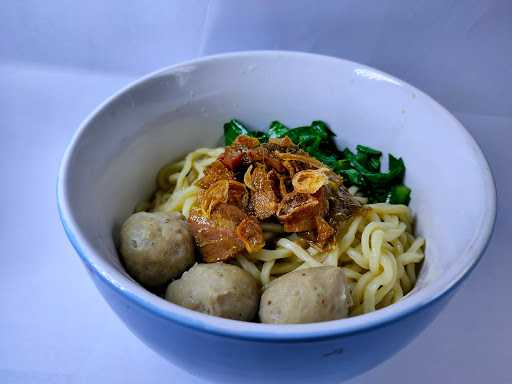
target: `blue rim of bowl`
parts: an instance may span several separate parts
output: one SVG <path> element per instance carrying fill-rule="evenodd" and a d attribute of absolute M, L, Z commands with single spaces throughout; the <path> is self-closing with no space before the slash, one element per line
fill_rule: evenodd
<path fill-rule="evenodd" d="M 462 282 L 476 266 L 490 243 L 496 220 L 496 191 L 494 179 L 486 158 L 481 149 L 472 136 L 453 115 L 428 95 L 409 84 L 382 71 L 344 59 L 317 54 L 289 51 L 245 51 L 207 56 L 160 69 L 134 81 L 101 103 L 82 123 L 69 144 L 61 161 L 57 182 L 57 204 L 60 219 L 68 239 L 89 271 L 117 293 L 147 312 L 191 329 L 215 335 L 237 339 L 270 342 L 297 342 L 328 339 L 351 335 L 376 329 L 392 324 L 442 299 Z M 479 239 L 473 239 L 471 262 L 433 295 L 412 305 L 403 305 L 406 300 L 371 313 L 347 319 L 307 324 L 273 325 L 244 322 L 220 318 L 200 313 L 172 304 L 145 290 L 103 261 L 86 239 L 81 237 L 79 227 L 68 208 L 66 180 L 67 169 L 76 144 L 87 127 L 97 114 L 113 101 L 131 90 L 156 77 L 167 74 L 186 66 L 195 65 L 210 61 L 267 56 L 297 57 L 302 56 L 311 59 L 336 61 L 368 70 L 392 80 L 401 86 L 406 87 L 425 98 L 453 120 L 454 124 L 477 150 L 476 155 L 482 171 L 486 179 L 483 184 L 487 186 L 488 203 L 489 213 L 481 220 Z"/>

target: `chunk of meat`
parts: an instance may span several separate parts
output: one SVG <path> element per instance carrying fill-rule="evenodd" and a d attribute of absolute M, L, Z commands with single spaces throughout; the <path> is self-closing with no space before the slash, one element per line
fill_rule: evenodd
<path fill-rule="evenodd" d="M 339 185 L 330 189 L 329 196 L 329 224 L 332 226 L 337 227 L 341 224 L 355 215 L 363 208 L 362 204 L 353 197 L 343 185 Z"/>
<path fill-rule="evenodd" d="M 247 217 L 247 214 L 237 207 L 229 204 L 220 204 L 212 213 L 211 218 L 225 228 L 229 228 L 234 230 L 241 221 Z"/>
<path fill-rule="evenodd" d="M 319 203 L 309 195 L 296 192 L 292 192 L 286 194 L 281 201 L 278 207 L 276 214 L 280 220 L 286 220 L 290 218 L 298 208 L 303 207 L 307 205 L 315 205 L 315 206 Z"/>
<path fill-rule="evenodd" d="M 268 171 L 267 177 L 269 180 L 273 191 L 275 195 L 277 200 L 280 200 L 282 195 L 281 196 L 281 191 L 280 187 L 282 176 L 273 169 L 269 172 Z"/>
<path fill-rule="evenodd" d="M 307 242 L 314 245 L 322 250 L 327 250 L 334 245 L 334 238 L 336 231 L 325 219 L 320 216 L 316 216 L 314 219 L 315 227 L 311 230 L 301 232 L 301 237 Z"/>
<path fill-rule="evenodd" d="M 285 170 L 284 166 L 283 166 L 281 161 L 273 156 L 274 155 L 271 155 L 264 158 L 264 163 L 268 166 L 274 169 L 279 172 L 284 172 Z"/>
<path fill-rule="evenodd" d="M 234 180 L 234 173 L 229 169 L 220 161 L 216 160 L 206 168 L 204 172 L 204 176 L 200 179 L 198 183 L 200 187 L 207 190 L 210 186 L 218 181 L 227 179 L 228 180 Z"/>
<path fill-rule="evenodd" d="M 263 236 L 263 232 L 261 227 L 258 221 L 253 217 L 248 216 L 237 226 L 236 231 L 237 236 L 241 239 L 244 244 L 247 251 L 251 253 L 261 250 L 265 244 L 265 240 Z"/>
<path fill-rule="evenodd" d="M 287 232 L 301 232 L 309 230 L 315 227 L 314 216 L 318 215 L 319 205 L 319 201 L 312 195 L 295 192 L 292 192 L 285 195 L 279 204 L 276 214 L 279 220 L 284 226 L 284 230 Z"/>
<path fill-rule="evenodd" d="M 192 209 L 188 220 L 192 234 L 205 262 L 213 262 L 229 260 L 244 251 L 245 247 L 244 243 L 238 236 L 236 232 L 238 225 L 248 216 L 236 206 L 222 203 L 215 207 L 212 211 L 210 217 L 206 217 L 200 208 L 196 208 Z"/>
<path fill-rule="evenodd" d="M 320 216 L 315 216 L 316 234 L 316 243 L 322 247 L 330 240 L 334 237 L 335 233 L 334 228 L 329 225 L 325 219 Z"/>
<path fill-rule="evenodd" d="M 277 155 L 277 153 L 306 153 L 293 143 L 293 142 L 288 136 L 281 138 L 273 138 L 269 139 L 268 143 L 261 145 L 269 151 Z"/>
<path fill-rule="evenodd" d="M 255 168 L 251 174 L 251 182 L 253 190 L 251 192 L 249 201 L 249 205 L 257 218 L 261 220 L 265 219 L 275 214 L 277 207 L 277 198 L 273 188 L 272 180 L 269 178 L 269 174 L 263 165 L 257 163 Z"/>
<path fill-rule="evenodd" d="M 269 139 L 267 147 L 273 149 L 280 149 L 278 150 L 293 148 L 298 148 L 291 139 L 287 136 L 286 136 L 282 138 L 273 138 Z M 279 147 L 277 148 L 273 147 L 275 146 Z"/>
<path fill-rule="evenodd" d="M 229 183 L 228 194 L 228 198 L 227 203 L 238 207 L 243 209 L 247 206 L 248 200 L 248 195 L 247 190 L 244 184 L 239 182 L 230 180 Z"/>
<path fill-rule="evenodd" d="M 246 190 L 245 185 L 236 181 L 224 179 L 226 180 L 220 180 L 213 184 L 206 190 L 200 190 L 199 197 L 200 205 L 207 217 L 209 217 L 211 212 L 216 205 L 223 203 L 228 203 L 240 207 L 244 206 Z"/>
<path fill-rule="evenodd" d="M 226 148 L 224 152 L 219 156 L 219 161 L 226 166 L 229 170 L 236 170 L 242 163 L 244 156 L 244 151 L 242 146 L 233 145 Z"/>
<path fill-rule="evenodd" d="M 249 149 L 258 147 L 260 144 L 259 140 L 257 138 L 244 135 L 241 135 L 237 137 L 233 143 L 235 145 L 237 145 L 245 147 Z"/>
<path fill-rule="evenodd" d="M 323 187 L 314 194 L 306 194 L 294 191 L 285 195 L 279 204 L 276 214 L 279 220 L 284 226 L 285 232 L 299 232 L 308 231 L 316 228 L 315 216 L 324 216 L 328 207 L 326 188 Z"/>
<path fill-rule="evenodd" d="M 283 197 L 283 196 L 293 189 L 291 185 L 290 179 L 279 173 L 274 170 L 271 170 L 268 175 L 268 177 L 272 184 L 273 190 L 279 202 Z"/>
<path fill-rule="evenodd" d="M 302 217 L 298 215 L 292 220 L 284 221 L 283 228 L 285 232 L 302 232 L 311 230 L 314 226 L 314 221 L 311 216 L 306 216 Z"/>
<path fill-rule="evenodd" d="M 252 149 L 247 152 L 248 158 L 251 162 L 263 162 L 263 160 L 267 155 L 268 157 L 268 151 L 262 146 Z"/>
<path fill-rule="evenodd" d="M 246 166 L 250 164 L 251 160 L 248 154 L 252 151 L 261 148 L 259 140 L 257 138 L 241 135 L 236 138 L 232 145 L 226 147 L 223 153 L 219 157 L 219 161 L 223 163 L 227 168 L 234 171 L 238 171 L 240 166 Z"/>
<path fill-rule="evenodd" d="M 329 207 L 329 202 L 328 198 L 329 194 L 327 186 L 323 186 L 315 193 L 311 195 L 316 198 L 319 201 L 318 214 L 323 217 L 328 213 Z"/>
<path fill-rule="evenodd" d="M 229 185 L 228 180 L 220 180 L 210 186 L 207 190 L 203 190 L 199 192 L 199 197 L 200 205 L 205 215 L 209 217 L 211 212 L 215 206 L 221 203 L 226 203 L 228 198 L 228 193 Z"/>
<path fill-rule="evenodd" d="M 279 189 L 281 197 L 281 199 L 289 192 L 291 188 L 288 187 L 289 181 L 287 184 L 287 181 L 285 177 L 281 176 L 279 178 Z"/>
<path fill-rule="evenodd" d="M 289 177 L 293 178 L 296 172 L 294 165 L 289 161 L 283 161 L 283 163 L 282 163 L 285 169 L 287 170 Z"/>
<path fill-rule="evenodd" d="M 250 149 L 247 153 L 248 159 L 253 162 L 261 162 L 268 166 L 268 167 L 272 168 L 281 173 L 285 171 L 285 170 L 280 159 L 275 156 L 275 154 L 266 149 L 267 148 L 263 146 L 256 147 L 258 148 Z"/>

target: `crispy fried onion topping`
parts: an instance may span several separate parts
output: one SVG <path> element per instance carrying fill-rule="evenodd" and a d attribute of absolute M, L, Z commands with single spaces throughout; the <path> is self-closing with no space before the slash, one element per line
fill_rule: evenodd
<path fill-rule="evenodd" d="M 300 149 L 288 138 L 270 139 L 268 143 L 262 144 L 255 138 L 240 135 L 231 146 L 227 147 L 217 160 L 205 169 L 204 176 L 198 183 L 200 189 L 197 206 L 190 211 L 189 223 L 195 240 L 206 262 L 225 261 L 245 252 L 251 253 L 259 251 L 266 245 L 260 222 L 265 221 L 282 224 L 285 232 L 296 232 L 306 241 L 322 249 L 326 249 L 334 243 L 337 229 L 360 209 L 362 205 L 344 188 L 342 178 L 324 164 Z"/>

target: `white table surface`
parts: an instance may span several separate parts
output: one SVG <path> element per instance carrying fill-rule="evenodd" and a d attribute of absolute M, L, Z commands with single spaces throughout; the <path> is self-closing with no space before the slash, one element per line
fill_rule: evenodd
<path fill-rule="evenodd" d="M 131 4 L 123 9 L 123 18 L 129 13 L 140 15 L 132 25 L 113 16 L 114 29 L 128 32 L 130 43 L 120 48 L 113 43 L 122 40 L 118 35 L 108 36 L 103 44 L 87 39 L 89 25 L 103 29 L 116 10 L 113 5 L 102 7 L 96 3 L 81 10 L 84 18 L 63 22 L 66 7 L 42 7 L 36 2 L 18 6 L 12 3 L 0 5 L 0 37 L 9 32 L 15 43 L 0 39 L 0 198 L 3 210 L 0 220 L 0 383 L 182 383 L 195 384 L 204 383 L 175 367 L 150 350 L 130 333 L 101 298 L 65 237 L 57 216 L 55 197 L 56 176 L 60 158 L 71 136 L 82 119 L 102 100 L 143 73 L 163 65 L 207 53 L 248 48 L 287 48 L 310 50 L 352 58 L 391 72 L 422 88 L 445 104 L 474 136 L 489 160 L 498 187 L 498 215 L 494 237 L 480 264 L 435 321 L 412 343 L 388 361 L 349 382 L 353 384 L 394 382 L 409 383 L 512 383 L 512 329 L 511 325 L 512 255 L 508 242 L 512 234 L 512 102 L 512 46 L 512 8 L 505 2 L 491 2 L 484 7 L 478 2 L 466 2 L 467 10 L 455 19 L 461 5 L 451 2 L 446 13 L 438 2 L 401 8 L 386 3 L 380 16 L 393 16 L 398 12 L 427 14 L 422 21 L 445 17 L 433 28 L 411 28 L 412 33 L 424 43 L 435 37 L 445 39 L 430 47 L 427 61 L 419 64 L 410 58 L 423 50 L 413 47 L 400 64 L 388 57 L 373 42 L 378 41 L 377 35 L 394 35 L 397 29 L 410 28 L 402 24 L 366 31 L 363 40 L 374 48 L 357 52 L 357 45 L 329 40 L 320 27 L 311 41 L 291 32 L 290 36 L 272 30 L 277 43 L 271 43 L 266 35 L 258 35 L 255 31 L 275 16 L 251 1 L 243 9 L 234 3 L 210 2 L 159 3 L 150 11 Z M 447 52 L 450 39 L 459 43 L 450 23 L 465 27 L 466 45 L 458 50 L 456 58 L 448 57 L 446 67 L 440 58 Z M 61 35 L 57 49 L 51 43 L 46 51 L 40 40 L 67 28 L 75 33 L 66 37 L 79 45 L 72 54 Z M 248 11 L 254 15 L 252 28 L 242 21 L 239 36 L 230 38 L 224 22 L 234 13 L 243 20 Z M 160 36 L 166 29 L 162 9 L 170 12 L 175 23 L 172 33 L 190 42 L 190 46 Z M 333 9 L 302 12 L 291 21 L 320 20 Z M 145 33 L 139 40 L 131 35 L 146 29 L 145 17 L 153 21 L 154 33 Z M 98 43 L 103 55 L 80 56 L 79 48 L 98 49 Z M 343 15 L 358 16 L 360 9 L 349 2 Z M 170 57 L 163 49 L 166 43 L 177 47 Z M 140 42 L 157 44 L 155 51 Z M 369 19 L 378 19 L 378 11 L 373 10 Z M 155 59 L 161 47 L 165 59 Z M 27 28 L 17 21 L 30 20 Z M 181 25 L 184 16 L 193 21 Z M 126 53 L 130 50 L 135 52 L 135 59 Z M 92 37 L 100 33 L 91 29 Z M 281 5 L 275 12 L 284 12 Z"/>

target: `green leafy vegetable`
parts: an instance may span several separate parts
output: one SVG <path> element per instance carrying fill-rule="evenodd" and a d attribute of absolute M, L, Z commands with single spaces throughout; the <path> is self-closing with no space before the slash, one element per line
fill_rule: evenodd
<path fill-rule="evenodd" d="M 287 136 L 303 150 L 325 164 L 336 172 L 343 176 L 348 186 L 357 186 L 359 190 L 371 203 L 388 201 L 393 204 L 409 204 L 411 190 L 403 184 L 406 168 L 402 159 L 389 154 L 388 159 L 389 168 L 387 172 L 381 172 L 381 150 L 362 145 L 356 145 L 356 154 L 346 147 L 342 152 L 338 149 L 334 140 L 335 135 L 323 121 L 313 121 L 311 125 L 294 128 L 290 128 L 278 121 L 273 121 L 266 132 L 256 131 L 251 131 L 237 120 L 232 120 L 224 125 L 225 144 L 230 145 L 240 135 L 246 135 L 258 138 L 262 142 L 267 142 L 269 138 L 281 138 Z"/>
<path fill-rule="evenodd" d="M 269 137 L 267 133 L 259 131 L 252 131 L 254 132 L 249 132 L 249 136 L 257 138 L 261 143 L 265 143 L 268 142 Z"/>
<path fill-rule="evenodd" d="M 224 124 L 224 131 L 225 145 L 227 146 L 231 145 L 236 138 L 240 135 L 248 135 L 249 131 L 240 121 L 233 119 L 228 122 Z"/>
<path fill-rule="evenodd" d="M 382 155 L 382 152 L 373 148 L 361 145 L 357 145 L 356 148 L 359 153 L 365 153 L 369 155 L 373 155 L 380 156 Z"/>
<path fill-rule="evenodd" d="M 341 173 L 348 181 L 351 185 L 362 186 L 366 183 L 365 182 L 363 178 L 359 172 L 354 169 L 348 169 L 346 170 L 342 170 Z"/>
<path fill-rule="evenodd" d="M 381 164 L 380 162 L 381 152 L 368 147 L 358 146 L 356 155 L 346 148 L 341 154 L 350 162 L 350 168 L 341 170 L 340 174 L 346 178 L 349 185 L 353 185 L 357 186 L 361 193 L 368 197 L 370 203 L 381 202 L 387 201 L 390 196 L 392 188 L 396 185 L 402 183 L 405 175 L 405 165 L 402 159 L 398 159 L 389 153 L 389 168 L 388 172 L 381 172 Z"/>
<path fill-rule="evenodd" d="M 228 146 L 232 144 L 236 138 L 240 135 L 245 135 L 258 138 L 260 142 L 264 143 L 268 141 L 269 136 L 266 132 L 258 131 L 251 131 L 247 128 L 239 121 L 235 119 L 233 119 L 228 122 L 224 124 L 224 137 L 225 145 Z"/>
<path fill-rule="evenodd" d="M 410 199 L 411 189 L 406 186 L 402 184 L 400 184 L 392 187 L 390 194 L 389 201 L 392 204 L 401 204 L 408 205 L 410 201 Z"/>
<path fill-rule="evenodd" d="M 267 133 L 270 138 L 278 138 L 286 136 L 290 129 L 278 121 L 273 121 L 270 125 L 270 126 Z"/>

